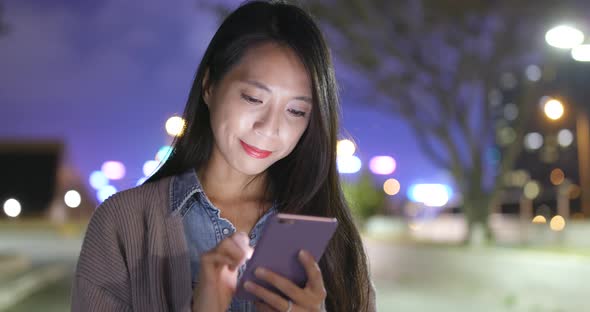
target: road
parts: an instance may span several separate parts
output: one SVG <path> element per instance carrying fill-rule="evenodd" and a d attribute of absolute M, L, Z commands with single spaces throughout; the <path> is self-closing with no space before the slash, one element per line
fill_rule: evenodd
<path fill-rule="evenodd" d="M 565 312 L 590 311 L 588 296 L 590 292 L 590 256 L 561 253 L 559 254 L 527 250 L 500 248 L 465 248 L 403 244 L 370 239 L 366 239 L 366 246 L 370 261 L 371 269 L 377 292 L 377 304 L 380 311 L 419 311 L 454 312 L 459 311 L 498 312 L 502 311 L 553 312 Z M 55 265 L 65 268 L 61 277 L 44 285 L 19 303 L 1 311 L 15 312 L 26 311 L 68 311 L 70 281 L 81 242 L 81 237 L 68 235 L 54 229 L 16 228 L 8 229 L 0 227 L 0 253 L 15 252 L 23 254 L 31 259 L 31 270 L 40 269 Z"/>

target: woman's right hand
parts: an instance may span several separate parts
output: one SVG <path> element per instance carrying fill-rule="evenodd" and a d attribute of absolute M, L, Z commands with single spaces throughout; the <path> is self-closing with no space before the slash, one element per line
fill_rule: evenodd
<path fill-rule="evenodd" d="M 237 285 L 237 279 L 238 269 L 251 255 L 253 250 L 249 245 L 249 240 L 248 235 L 242 232 L 238 232 L 225 239 L 214 248 L 201 256 L 200 261 L 200 267 L 198 283 L 193 295 L 193 312 L 212 311 L 226 311 L 230 304 Z"/>

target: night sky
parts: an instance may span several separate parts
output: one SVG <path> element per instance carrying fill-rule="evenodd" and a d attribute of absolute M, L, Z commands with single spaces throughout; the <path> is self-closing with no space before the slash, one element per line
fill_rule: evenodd
<path fill-rule="evenodd" d="M 221 21 L 211 12 L 200 8 L 194 0 L 103 1 L 97 2 L 84 1 L 52 0 L 50 5 L 44 1 L 21 0 L 4 2 L 4 20 L 10 27 L 9 33 L 0 38 L 0 139 L 62 139 L 66 144 L 66 161 L 77 169 L 85 179 L 106 160 L 121 160 L 127 167 L 126 179 L 114 183 L 120 190 L 133 186 L 142 175 L 142 166 L 145 161 L 153 158 L 158 148 L 171 141 L 164 128 L 165 121 L 172 115 L 182 113 L 194 73 L 207 44 Z M 407 125 L 392 115 L 374 110 L 354 92 L 343 88 L 341 95 L 343 110 L 343 133 L 352 137 L 358 145 L 357 153 L 366 168 L 370 157 L 378 155 L 391 155 L 397 160 L 397 170 L 391 176 L 400 180 L 404 194 L 410 183 L 419 182 L 445 183 L 449 181 L 441 170 L 435 168 L 419 150 Z M 363 84 L 363 77 L 355 75 L 336 59 L 336 71 L 339 78 Z"/>

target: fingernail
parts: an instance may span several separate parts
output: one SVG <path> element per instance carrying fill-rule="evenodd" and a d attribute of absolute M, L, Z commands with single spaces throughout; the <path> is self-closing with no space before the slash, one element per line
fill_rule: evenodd
<path fill-rule="evenodd" d="M 244 288 L 247 290 L 252 290 L 253 288 L 253 286 L 251 282 L 249 281 L 248 281 L 244 283 Z"/>
<path fill-rule="evenodd" d="M 300 250 L 299 253 L 299 257 L 302 259 L 304 259 L 308 257 L 306 252 L 304 250 Z"/>
<path fill-rule="evenodd" d="M 263 268 L 257 268 L 255 271 L 255 275 L 258 276 L 264 276 L 266 274 L 266 270 Z"/>

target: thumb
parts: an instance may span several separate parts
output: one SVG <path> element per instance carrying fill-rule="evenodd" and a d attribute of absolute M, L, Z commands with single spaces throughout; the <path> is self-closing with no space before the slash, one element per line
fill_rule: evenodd
<path fill-rule="evenodd" d="M 234 242 L 244 251 L 247 259 L 251 258 L 253 252 L 253 248 L 249 246 L 250 240 L 247 234 L 243 232 L 238 232 L 231 236 L 231 237 Z"/>

